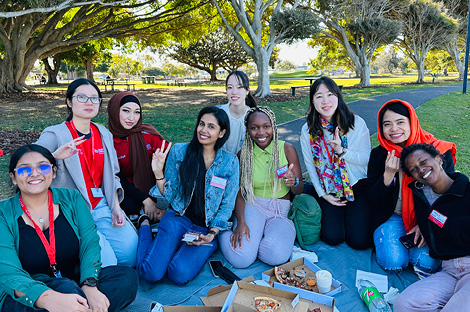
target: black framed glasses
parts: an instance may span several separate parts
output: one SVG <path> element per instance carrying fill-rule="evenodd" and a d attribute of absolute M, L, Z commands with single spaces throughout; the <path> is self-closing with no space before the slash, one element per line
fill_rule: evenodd
<path fill-rule="evenodd" d="M 51 172 L 52 166 L 51 164 L 43 164 L 36 167 L 22 166 L 24 167 L 15 168 L 14 170 L 18 175 L 19 176 L 23 177 L 27 177 L 31 176 L 33 170 L 36 169 L 37 173 L 45 175 L 47 175 Z"/>
<path fill-rule="evenodd" d="M 76 98 L 78 102 L 82 103 L 86 103 L 89 99 L 93 104 L 100 104 L 102 102 L 102 98 L 98 97 L 90 97 L 80 94 L 72 96 Z"/>

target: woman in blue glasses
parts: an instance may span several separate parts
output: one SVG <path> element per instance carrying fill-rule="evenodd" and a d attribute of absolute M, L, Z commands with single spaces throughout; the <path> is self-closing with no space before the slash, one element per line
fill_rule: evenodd
<path fill-rule="evenodd" d="M 123 191 L 118 177 L 119 165 L 113 145 L 113 135 L 103 126 L 91 121 L 98 114 L 102 98 L 99 88 L 92 82 L 86 79 L 77 79 L 68 86 L 66 97 L 66 104 L 70 115 L 65 122 L 46 128 L 36 143 L 45 147 L 51 152 L 58 161 L 58 169 L 57 178 L 53 182 L 53 187 L 70 188 L 79 190 L 85 200 L 98 228 L 103 266 L 119 264 L 130 266 L 135 266 L 138 236 L 131 222 L 126 222 L 126 218 L 119 204 L 123 197 Z"/>
<path fill-rule="evenodd" d="M 0 203 L 0 273 L 1 277 L 0 288 L 0 311 L 34 311 L 38 309 L 50 311 L 118 311 L 131 303 L 136 296 L 138 280 L 135 270 L 122 266 L 101 267 L 99 240 L 94 222 L 80 193 L 75 190 L 49 188 L 57 172 L 56 160 L 48 150 L 39 145 L 31 144 L 18 149 L 11 157 L 9 171 L 12 182 L 17 186 L 17 195 Z"/>

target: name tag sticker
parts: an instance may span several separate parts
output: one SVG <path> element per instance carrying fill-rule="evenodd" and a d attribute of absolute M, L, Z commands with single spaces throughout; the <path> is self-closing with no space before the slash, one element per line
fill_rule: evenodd
<path fill-rule="evenodd" d="M 213 176 L 211 181 L 210 184 L 212 186 L 219 187 L 217 188 L 225 189 L 227 182 L 227 180 L 216 176 Z"/>
<path fill-rule="evenodd" d="M 429 216 L 428 219 L 435 223 L 437 225 L 441 228 L 443 227 L 447 219 L 448 218 L 444 215 L 435 210 L 433 210 Z"/>
<path fill-rule="evenodd" d="M 286 173 L 288 169 L 287 165 L 285 165 L 281 167 L 276 170 L 278 177 L 278 178 L 282 178 Z"/>
<path fill-rule="evenodd" d="M 104 197 L 104 196 L 103 192 L 101 188 L 91 188 L 91 191 L 94 198 L 100 198 Z"/>

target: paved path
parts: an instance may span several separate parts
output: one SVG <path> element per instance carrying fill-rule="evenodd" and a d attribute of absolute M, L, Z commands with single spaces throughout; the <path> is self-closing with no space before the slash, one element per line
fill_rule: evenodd
<path fill-rule="evenodd" d="M 374 97 L 349 103 L 349 106 L 353 111 L 364 119 L 372 135 L 377 132 L 377 123 L 376 119 L 379 108 L 387 101 L 393 99 L 400 99 L 408 102 L 414 106 L 415 108 L 436 97 L 452 92 L 461 90 L 462 86 L 459 85 L 455 86 L 440 86 L 416 89 L 387 94 Z M 304 163 L 299 140 L 301 128 L 305 122 L 305 118 L 300 118 L 277 126 L 278 128 L 279 138 L 294 145 L 297 151 L 302 169 L 303 173 L 306 169 Z"/>

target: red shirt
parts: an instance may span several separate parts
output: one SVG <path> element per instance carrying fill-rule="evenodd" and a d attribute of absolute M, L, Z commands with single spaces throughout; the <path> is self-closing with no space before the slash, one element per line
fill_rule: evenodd
<path fill-rule="evenodd" d="M 129 142 L 127 136 L 124 140 L 115 136 L 113 139 L 116 152 L 118 159 L 121 172 L 123 173 L 130 183 L 133 183 L 133 174 L 130 161 L 129 154 Z M 153 152 L 155 152 L 157 148 L 161 148 L 163 140 L 159 137 L 155 135 L 146 132 L 142 132 L 146 145 L 149 158 L 149 161 L 151 161 Z M 164 145 L 168 146 L 168 142 Z"/>

